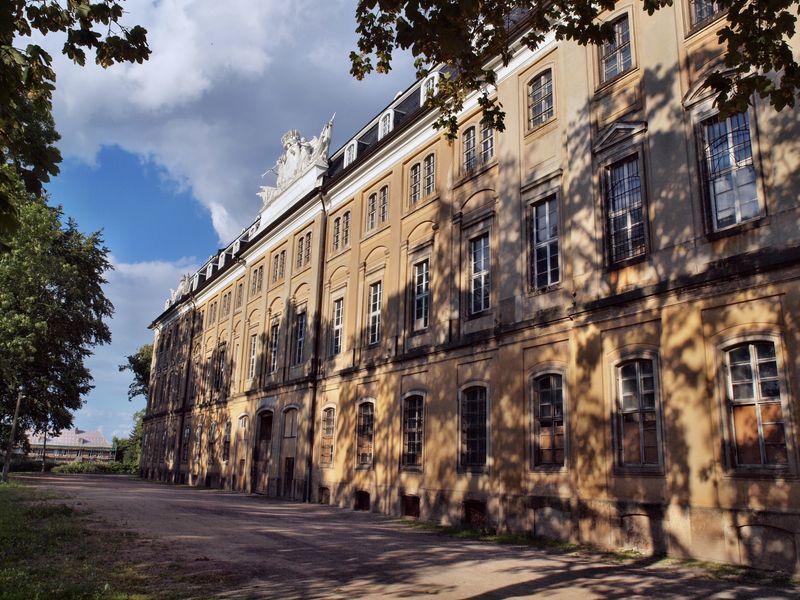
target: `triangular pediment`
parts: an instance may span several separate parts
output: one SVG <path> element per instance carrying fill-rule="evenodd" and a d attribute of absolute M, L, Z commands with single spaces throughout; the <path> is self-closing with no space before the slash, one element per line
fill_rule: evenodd
<path fill-rule="evenodd" d="M 647 122 L 635 122 L 615 122 L 602 130 L 594 147 L 594 152 L 599 153 L 604 151 L 619 143 L 629 139 L 638 134 L 647 130 Z"/>

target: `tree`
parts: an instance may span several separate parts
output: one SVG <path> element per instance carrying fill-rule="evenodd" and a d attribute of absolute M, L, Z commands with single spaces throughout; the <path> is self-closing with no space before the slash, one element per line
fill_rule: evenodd
<path fill-rule="evenodd" d="M 10 250 L 0 255 L 0 426 L 4 438 L 8 440 L 6 467 L 14 444 L 20 442 L 27 430 L 57 432 L 72 425 L 73 412 L 83 404 L 83 397 L 92 387 L 92 378 L 84 363 L 93 346 L 110 342 L 110 332 L 105 320 L 113 313 L 113 307 L 103 293 L 104 274 L 111 266 L 107 258 L 108 253 L 98 233 L 87 235 L 81 233 L 72 218 L 65 222 L 61 208 L 48 206 L 45 199 L 27 193 L 20 182 L 15 187 L 3 189 L 13 199 L 18 211 L 19 226 L 9 241 Z M 0 168 L 7 175 L 11 167 L 3 164 Z"/>
<path fill-rule="evenodd" d="M 134 473 L 138 471 L 140 460 L 143 437 L 143 418 L 145 413 L 144 409 L 134 412 L 133 419 L 134 423 L 129 437 L 125 438 L 113 438 L 114 445 L 117 449 L 117 453 L 115 460 L 122 462 L 128 472 Z"/>
<path fill-rule="evenodd" d="M 146 39 L 146 30 L 140 26 L 124 27 L 121 23 L 124 0 L 70 0 L 63 2 L 52 0 L 3 0 L 0 4 L 0 165 L 10 165 L 13 169 L 0 171 L 0 249 L 7 249 L 7 241 L 18 225 L 17 211 L 7 190 L 21 183 L 29 193 L 40 195 L 43 184 L 57 174 L 61 156 L 55 145 L 59 138 L 52 117 L 52 93 L 55 88 L 56 74 L 52 67 L 52 58 L 40 45 L 28 42 L 34 32 L 44 35 L 59 33 L 67 34 L 61 51 L 80 66 L 85 64 L 87 52 L 92 53 L 97 64 L 105 68 L 120 62 L 143 62 L 151 54 Z M 22 38 L 26 46 L 14 44 Z"/>
<path fill-rule="evenodd" d="M 439 64 L 444 66 L 436 96 L 429 99 L 430 105 L 440 110 L 436 128 L 444 129 L 450 139 L 457 137 L 457 117 L 468 94 L 478 92 L 484 122 L 502 131 L 504 119 L 502 108 L 491 95 L 496 81 L 494 68 L 486 62 L 497 56 L 505 66 L 511 58 L 509 44 L 518 32 L 524 32 L 522 42 L 535 49 L 550 31 L 559 39 L 574 40 L 581 44 L 599 44 L 612 39 L 611 22 L 600 23 L 600 14 L 615 7 L 615 0 L 581 0 L 359 0 L 356 11 L 359 52 L 351 52 L 351 73 L 359 79 L 373 71 L 386 74 L 390 69 L 394 49 L 410 50 L 414 57 L 418 77 L 423 77 Z M 787 106 L 793 107 L 800 87 L 800 68 L 788 42 L 795 33 L 799 0 L 715 0 L 720 10 L 727 10 L 727 18 L 719 23 L 718 39 L 726 48 L 724 55 L 725 70 L 713 72 L 705 81 L 717 95 L 716 102 L 722 112 L 744 111 L 754 94 L 767 99 L 778 111 Z M 670 4 L 673 0 L 641 0 L 649 14 Z"/>
<path fill-rule="evenodd" d="M 129 370 L 133 375 L 133 380 L 129 387 L 128 394 L 129 401 L 135 397 L 141 395 L 148 397 L 149 393 L 149 383 L 153 349 L 152 344 L 145 344 L 138 349 L 134 354 L 126 357 L 127 363 L 118 366 L 120 373 Z"/>

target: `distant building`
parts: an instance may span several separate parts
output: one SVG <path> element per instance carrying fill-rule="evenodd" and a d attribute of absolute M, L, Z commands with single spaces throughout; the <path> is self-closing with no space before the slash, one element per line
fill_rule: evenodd
<path fill-rule="evenodd" d="M 76 428 L 76 429 L 63 432 L 59 436 L 45 438 L 39 434 L 29 434 L 30 458 L 41 459 L 43 454 L 46 450 L 46 459 L 58 463 L 81 462 L 111 462 L 114 458 L 114 451 L 113 446 L 103 435 L 100 431 L 89 432 Z"/>

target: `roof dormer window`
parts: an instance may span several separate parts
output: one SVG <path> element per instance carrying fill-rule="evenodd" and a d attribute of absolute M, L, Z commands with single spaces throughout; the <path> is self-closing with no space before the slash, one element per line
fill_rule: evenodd
<path fill-rule="evenodd" d="M 393 125 L 393 111 L 389 110 L 381 116 L 379 123 L 378 139 L 382 139 L 392 131 Z"/>
<path fill-rule="evenodd" d="M 348 145 L 345 151 L 344 160 L 344 167 L 349 166 L 355 160 L 356 156 L 357 145 L 356 142 L 352 142 L 352 143 Z"/>
<path fill-rule="evenodd" d="M 424 81 L 420 88 L 421 93 L 420 96 L 420 106 L 424 106 L 428 98 L 434 97 L 438 90 L 438 73 L 431 73 Z"/>

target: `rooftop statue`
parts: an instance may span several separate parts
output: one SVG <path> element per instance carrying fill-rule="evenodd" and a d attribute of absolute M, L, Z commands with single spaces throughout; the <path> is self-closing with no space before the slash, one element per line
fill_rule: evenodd
<path fill-rule="evenodd" d="M 276 174 L 277 178 L 276 187 L 262 186 L 259 195 L 262 199 L 264 207 L 268 206 L 277 196 L 308 170 L 311 165 L 321 163 L 326 167 L 334 116 L 325 126 L 319 136 L 307 141 L 298 130 L 292 129 L 282 136 L 281 141 L 285 151 L 283 155 L 278 159 L 276 165 L 267 171 Z"/>

